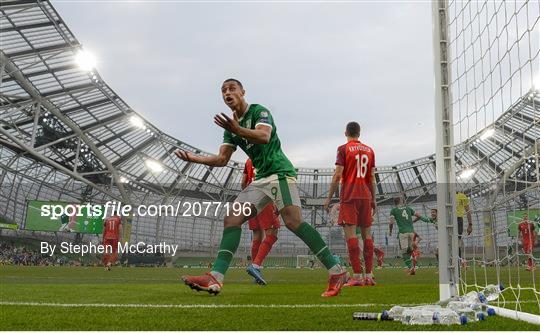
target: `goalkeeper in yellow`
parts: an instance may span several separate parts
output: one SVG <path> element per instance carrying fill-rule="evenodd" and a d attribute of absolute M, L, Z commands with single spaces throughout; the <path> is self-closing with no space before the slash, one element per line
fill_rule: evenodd
<path fill-rule="evenodd" d="M 466 260 L 464 257 L 464 243 L 463 239 L 464 223 L 463 219 L 466 215 L 468 224 L 467 229 L 467 235 L 471 234 L 473 229 L 472 218 L 469 199 L 464 193 L 460 192 L 456 192 L 456 198 L 455 196 L 456 204 L 456 211 L 458 232 L 459 252 L 459 256 L 462 266 L 466 268 L 467 264 Z"/>

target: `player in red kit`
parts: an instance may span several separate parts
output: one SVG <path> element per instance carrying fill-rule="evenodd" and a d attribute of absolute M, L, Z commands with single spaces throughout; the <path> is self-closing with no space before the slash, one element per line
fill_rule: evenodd
<path fill-rule="evenodd" d="M 524 212 L 523 218 L 518 227 L 519 233 L 521 237 L 523 249 L 523 252 L 528 256 L 526 270 L 531 271 L 535 270 L 535 264 L 532 255 L 533 250 L 535 246 L 536 237 L 535 232 L 535 226 L 534 222 L 528 219 L 528 214 Z"/>
<path fill-rule="evenodd" d="M 117 215 L 112 215 L 114 216 L 109 217 L 104 220 L 103 229 L 103 241 L 102 243 L 105 247 L 106 251 L 103 255 L 102 260 L 103 265 L 105 266 L 107 270 L 111 269 L 112 264 L 116 263 L 118 255 L 118 242 L 120 241 L 120 237 L 122 228 L 121 218 Z M 111 247 L 112 251 L 109 250 Z"/>
<path fill-rule="evenodd" d="M 280 228 L 279 212 L 274 204 L 270 203 L 255 217 L 248 221 L 249 228 L 253 233 L 251 253 L 252 263 L 248 266 L 247 271 L 255 280 L 255 282 L 261 285 L 266 285 L 267 283 L 261 273 L 262 263 L 270 251 L 273 245 L 277 240 L 278 229 Z M 255 178 L 255 171 L 251 159 L 248 159 L 245 164 L 242 183 L 242 189 L 246 188 Z"/>
<path fill-rule="evenodd" d="M 372 274 L 373 264 L 374 245 L 371 233 L 372 216 L 376 208 L 374 171 L 375 163 L 375 155 L 373 149 L 359 141 L 360 131 L 360 125 L 356 122 L 351 122 L 346 125 L 345 135 L 348 142 L 337 149 L 336 168 L 324 207 L 328 211 L 331 200 L 341 181 L 340 206 L 338 224 L 343 226 L 350 260 L 353 271 L 353 277 L 343 286 L 352 286 L 375 285 Z M 360 249 L 356 229 L 358 225 L 361 229 L 361 233 L 364 245 L 365 273 L 362 267 L 360 257 Z"/>
<path fill-rule="evenodd" d="M 411 273 L 413 276 L 416 270 L 416 265 L 421 253 L 419 250 L 419 242 L 420 242 L 422 238 L 415 232 L 413 237 L 413 241 L 412 246 L 413 250 L 411 254 L 412 264 L 413 270 Z"/>
<path fill-rule="evenodd" d="M 377 264 L 378 268 L 382 268 L 384 261 L 384 256 L 385 254 L 381 247 L 377 247 L 374 243 L 374 254 L 377 260 Z M 359 235 L 361 235 L 361 228 L 357 226 L 356 231 L 360 249 L 361 248 L 363 248 L 363 241 Z M 372 234 L 372 238 L 373 240 L 373 236 Z"/>
<path fill-rule="evenodd" d="M 382 249 L 378 247 L 374 247 L 374 252 L 377 258 L 377 264 L 378 268 L 382 268 L 384 260 L 384 255 L 385 255 L 383 250 Z"/>

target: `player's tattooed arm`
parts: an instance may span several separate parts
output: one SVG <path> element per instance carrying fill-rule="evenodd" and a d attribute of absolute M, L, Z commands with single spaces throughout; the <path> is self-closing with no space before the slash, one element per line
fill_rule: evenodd
<path fill-rule="evenodd" d="M 214 120 L 215 124 L 232 133 L 245 139 L 249 142 L 255 144 L 265 144 L 269 143 L 271 135 L 272 127 L 263 125 L 259 125 L 252 129 L 245 128 L 240 126 L 236 114 L 233 114 L 233 118 L 231 118 L 225 114 L 221 113 L 214 116 Z"/>
<path fill-rule="evenodd" d="M 176 150 L 175 155 L 184 161 L 196 163 L 203 164 L 210 166 L 221 167 L 226 166 L 230 159 L 234 150 L 234 148 L 228 145 L 221 145 L 219 151 L 218 155 L 204 156 L 196 155 L 192 153 L 182 150 Z"/>
<path fill-rule="evenodd" d="M 338 189 L 342 176 L 344 167 L 341 165 L 336 165 L 336 168 L 333 176 L 332 179 L 328 193 L 327 198 L 324 203 L 324 209 L 328 212 L 329 212 L 329 208 L 331 201 Z"/>
<path fill-rule="evenodd" d="M 393 215 L 390 215 L 389 232 L 390 237 L 392 234 L 393 228 L 395 221 L 395 219 Z"/>
<path fill-rule="evenodd" d="M 241 127 L 238 135 L 243 138 L 247 139 L 248 142 L 256 144 L 265 144 L 269 143 L 271 135 L 272 128 L 264 125 L 259 125 L 254 129 L 249 129 Z"/>

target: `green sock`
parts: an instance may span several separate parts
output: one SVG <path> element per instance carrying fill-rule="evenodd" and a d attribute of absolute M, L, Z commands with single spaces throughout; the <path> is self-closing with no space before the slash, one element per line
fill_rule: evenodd
<path fill-rule="evenodd" d="M 223 230 L 223 234 L 218 253 L 211 270 L 218 272 L 222 274 L 225 274 L 228 268 L 239 245 L 241 237 L 241 227 L 228 227 Z"/>
<path fill-rule="evenodd" d="M 411 257 L 410 254 L 406 253 L 405 252 L 402 256 L 402 258 L 404 262 L 407 267 L 407 268 L 411 269 L 412 267 Z"/>
<path fill-rule="evenodd" d="M 309 224 L 303 221 L 294 233 L 303 241 L 318 258 L 328 270 L 333 267 L 338 263 L 328 248 L 321 235 Z"/>

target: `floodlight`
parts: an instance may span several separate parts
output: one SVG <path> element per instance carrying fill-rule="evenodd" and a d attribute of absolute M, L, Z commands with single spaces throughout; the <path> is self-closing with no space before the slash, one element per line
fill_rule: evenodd
<path fill-rule="evenodd" d="M 163 171 L 163 166 L 158 162 L 154 160 L 148 159 L 145 162 L 146 166 L 153 172 L 157 172 L 156 173 Z"/>
<path fill-rule="evenodd" d="M 464 180 L 469 179 L 475 172 L 476 171 L 475 168 L 469 168 L 469 169 L 462 170 L 458 176 L 459 179 Z"/>
<path fill-rule="evenodd" d="M 143 120 L 140 117 L 136 116 L 131 116 L 130 119 L 130 123 L 134 126 L 141 129 L 145 129 L 146 127 Z"/>
<path fill-rule="evenodd" d="M 481 140 L 485 140 L 489 138 L 494 135 L 495 131 L 495 129 L 493 128 L 489 128 L 482 133 L 480 137 Z"/>
<path fill-rule="evenodd" d="M 95 57 L 90 53 L 86 51 L 81 50 L 76 54 L 75 59 L 75 61 L 78 66 L 84 71 L 90 71 L 95 67 L 96 63 Z"/>

